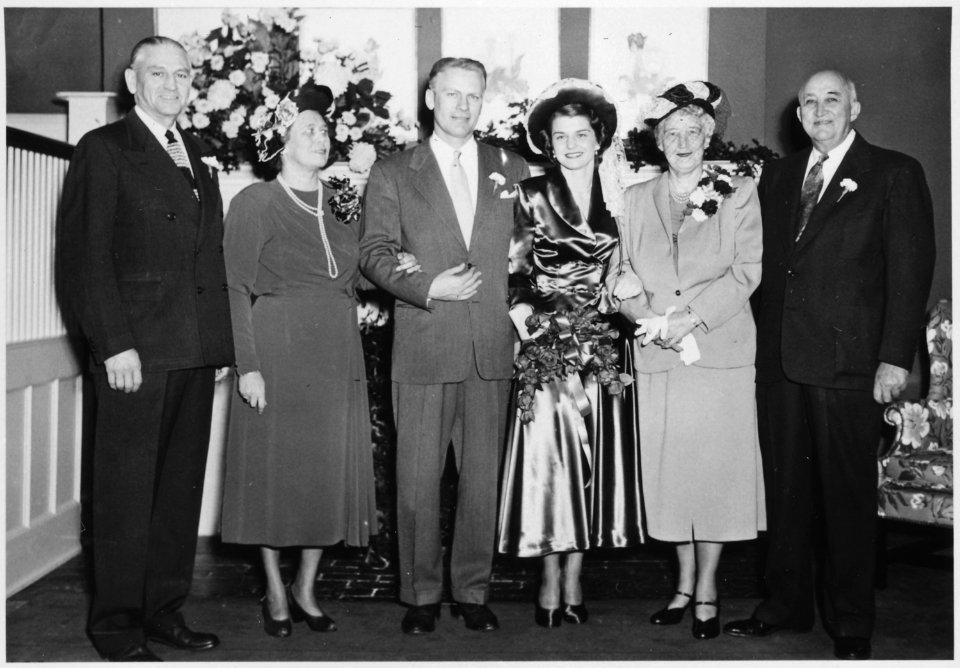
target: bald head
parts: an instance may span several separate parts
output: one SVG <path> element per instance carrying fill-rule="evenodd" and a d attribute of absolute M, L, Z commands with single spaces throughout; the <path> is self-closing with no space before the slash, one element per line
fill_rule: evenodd
<path fill-rule="evenodd" d="M 855 84 L 839 71 L 825 70 L 813 74 L 805 83 L 799 92 L 799 106 L 797 110 L 797 116 L 816 149 L 822 153 L 827 153 L 843 142 L 852 129 L 852 123 L 860 114 L 860 104 L 857 99 Z"/>

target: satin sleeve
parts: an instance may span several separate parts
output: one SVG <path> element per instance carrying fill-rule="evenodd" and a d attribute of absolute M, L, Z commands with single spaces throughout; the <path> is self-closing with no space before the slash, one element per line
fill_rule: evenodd
<path fill-rule="evenodd" d="M 514 228 L 510 246 L 509 259 L 509 292 L 508 303 L 511 308 L 520 303 L 532 304 L 535 300 L 536 286 L 534 273 L 533 246 L 536 224 L 530 199 L 524 189 L 518 185 L 514 206 Z"/>

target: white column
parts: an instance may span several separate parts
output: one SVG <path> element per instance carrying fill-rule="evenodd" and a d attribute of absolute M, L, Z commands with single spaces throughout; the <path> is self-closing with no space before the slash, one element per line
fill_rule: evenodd
<path fill-rule="evenodd" d="M 75 145 L 84 134 L 91 130 L 109 123 L 120 118 L 116 105 L 116 93 L 110 92 L 67 92 L 57 92 L 57 97 L 66 101 L 68 105 L 68 115 L 67 142 Z"/>

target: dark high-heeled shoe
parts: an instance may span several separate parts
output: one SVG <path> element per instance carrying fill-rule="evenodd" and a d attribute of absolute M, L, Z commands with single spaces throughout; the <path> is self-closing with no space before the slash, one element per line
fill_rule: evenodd
<path fill-rule="evenodd" d="M 290 636 L 292 632 L 292 623 L 290 618 L 282 619 L 277 619 L 271 616 L 266 595 L 261 600 L 261 615 L 263 622 L 265 632 L 269 635 L 274 637 L 283 638 Z"/>
<path fill-rule="evenodd" d="M 564 603 L 561 609 L 563 622 L 564 621 L 571 624 L 583 624 L 587 622 L 589 615 L 585 605 L 582 601 L 580 604 L 574 605 Z"/>
<path fill-rule="evenodd" d="M 719 604 L 715 601 L 696 601 L 695 606 L 712 606 L 717 609 L 717 614 L 712 618 L 705 620 L 699 620 L 694 613 L 692 631 L 693 637 L 697 639 L 711 639 L 716 637 L 720 634 L 719 611 Z"/>
<path fill-rule="evenodd" d="M 288 587 L 287 592 L 291 617 L 294 622 L 306 621 L 307 625 L 312 631 L 321 632 L 332 632 L 337 630 L 337 626 L 333 619 L 322 612 L 317 616 L 309 615 L 296 600 L 292 593 L 292 590 Z"/>
<path fill-rule="evenodd" d="M 541 607 L 537 602 L 535 610 L 535 623 L 543 627 L 550 628 L 555 628 L 561 626 L 562 615 L 560 609 L 549 609 Z"/>
<path fill-rule="evenodd" d="M 666 607 L 654 613 L 650 618 L 650 623 L 656 625 L 674 625 L 680 623 L 686 611 L 691 606 L 692 595 L 678 590 L 674 593 L 681 596 L 687 597 L 688 601 L 684 606 L 676 608 Z"/>

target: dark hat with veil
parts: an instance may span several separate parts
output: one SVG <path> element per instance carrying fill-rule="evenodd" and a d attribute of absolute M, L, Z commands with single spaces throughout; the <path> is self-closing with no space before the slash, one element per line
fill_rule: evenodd
<path fill-rule="evenodd" d="M 699 107 L 715 119 L 715 134 L 721 137 L 725 130 L 731 109 L 726 96 L 719 87 L 709 81 L 690 81 L 672 86 L 654 98 L 653 104 L 642 115 L 643 121 L 648 125 L 653 127 L 679 109 L 689 106 Z"/>
<path fill-rule="evenodd" d="M 255 128 L 254 136 L 260 162 L 267 162 L 277 156 L 283 150 L 283 140 L 286 132 L 301 112 L 311 110 L 326 118 L 334 99 L 330 88 L 308 81 L 298 89 L 286 95 L 273 109 L 268 111 Z"/>

